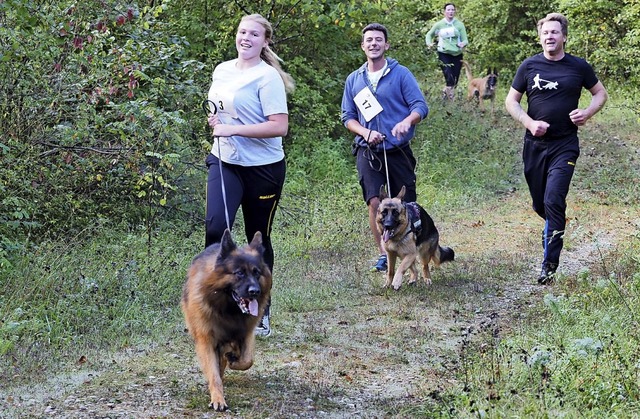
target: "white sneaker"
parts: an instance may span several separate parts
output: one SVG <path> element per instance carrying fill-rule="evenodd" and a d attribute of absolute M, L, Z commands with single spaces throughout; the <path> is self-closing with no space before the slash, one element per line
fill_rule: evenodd
<path fill-rule="evenodd" d="M 269 313 L 267 312 L 266 311 L 261 320 L 256 327 L 255 331 L 255 335 L 261 337 L 267 337 L 271 335 L 271 330 L 270 326 Z"/>

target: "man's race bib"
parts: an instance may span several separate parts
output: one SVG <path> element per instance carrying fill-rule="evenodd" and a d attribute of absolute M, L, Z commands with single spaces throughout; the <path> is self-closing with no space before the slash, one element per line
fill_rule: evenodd
<path fill-rule="evenodd" d="M 360 112 L 363 116 L 367 122 L 368 122 L 381 112 L 384 110 L 368 87 L 364 87 L 354 98 L 354 101 Z"/>

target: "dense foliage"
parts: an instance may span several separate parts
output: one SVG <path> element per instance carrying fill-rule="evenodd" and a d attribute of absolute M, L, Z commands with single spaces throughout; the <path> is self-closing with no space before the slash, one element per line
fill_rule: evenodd
<path fill-rule="evenodd" d="M 297 91 L 290 97 L 291 127 L 286 143 L 290 164 L 291 182 L 303 188 L 307 181 L 323 182 L 327 177 L 345 175 L 331 166 L 349 168 L 349 136 L 339 122 L 339 104 L 344 78 L 364 60 L 358 45 L 361 26 L 374 19 L 390 27 L 391 54 L 413 70 L 427 92 L 438 88 L 428 81 L 439 77 L 435 54 L 427 53 L 423 39 L 432 22 L 441 18 L 442 1 L 262 1 L 152 0 L 148 1 L 90 0 L 84 2 L 64 1 L 0 0 L 0 151 L 3 163 L 0 172 L 0 263 L 7 263 L 12 250 L 48 237 L 62 237 L 92 225 L 103 223 L 153 229 L 158 220 L 178 217 L 198 223 L 202 213 L 202 161 L 210 142 L 199 106 L 214 64 L 235 56 L 233 37 L 240 15 L 259 11 L 275 25 L 274 47 L 297 82 Z M 458 1 L 458 17 L 466 23 L 471 41 L 467 57 L 478 69 L 496 66 L 506 81 L 522 58 L 536 51 L 535 21 L 550 10 L 564 11 L 571 21 L 568 50 L 589 59 L 608 83 L 638 84 L 640 71 L 640 4 L 631 0 L 545 0 L 538 3 Z"/>
<path fill-rule="evenodd" d="M 3 91 L 0 99 L 3 164 L 2 173 L 2 217 L 6 219 L 0 232 L 6 243 L 27 233 L 34 234 L 37 242 L 42 234 L 67 234 L 102 221 L 136 224 L 155 218 L 157 208 L 169 206 L 175 191 L 187 192 L 187 179 L 199 147 L 191 121 L 192 107 L 201 91 L 194 81 L 194 76 L 203 66 L 187 56 L 187 40 L 169 32 L 170 26 L 157 19 L 163 14 L 164 6 L 136 8 L 94 1 L 77 4 L 58 2 L 5 1 L 1 3 L 2 56 L 0 62 Z"/>
<path fill-rule="evenodd" d="M 288 417 L 330 413 L 368 417 L 574 417 L 633 416 L 639 410 L 637 312 L 640 305 L 638 186 L 637 88 L 639 80 L 640 4 L 635 0 L 543 0 L 537 3 L 470 0 L 455 2 L 472 41 L 466 55 L 476 71 L 497 66 L 501 99 L 520 59 L 538 51 L 534 22 L 551 10 L 563 11 L 570 19 L 568 51 L 589 58 L 612 95 L 607 107 L 580 133 L 585 148 L 572 190 L 570 233 L 565 239 L 566 255 L 575 255 L 554 287 L 531 290 L 531 266 L 539 251 L 537 218 L 529 210 L 512 119 L 498 108 L 494 119 L 459 100 L 454 108 L 436 101 L 442 81 L 435 54 L 426 50 L 422 40 L 431 23 L 441 18 L 442 1 L 201 0 L 0 0 L 0 270 L 0 417 L 63 415 L 63 410 L 86 416 L 102 404 L 106 416 L 147 413 L 151 417 L 203 415 L 207 403 L 192 347 L 180 319 L 179 299 L 187 265 L 202 244 L 203 160 L 211 144 L 200 105 L 215 64 L 235 56 L 233 37 L 240 15 L 259 11 L 276 25 L 274 47 L 298 85 L 290 98 L 291 128 L 285 140 L 288 160 L 287 184 L 276 221 L 277 278 L 274 282 L 274 337 L 262 345 L 260 360 L 251 370 L 257 379 L 237 379 L 230 387 L 240 416 Z M 380 276 L 366 272 L 373 250 L 349 145 L 352 139 L 338 120 L 344 78 L 364 61 L 359 45 L 361 27 L 373 19 L 390 27 L 391 55 L 413 70 L 427 94 L 432 113 L 420 126 L 413 146 L 418 162 L 419 196 L 436 218 L 445 244 L 455 248 L 457 262 L 439 270 L 431 288 L 409 287 L 396 294 L 380 288 Z M 59 384 L 68 371 L 89 372 L 74 391 Z"/>

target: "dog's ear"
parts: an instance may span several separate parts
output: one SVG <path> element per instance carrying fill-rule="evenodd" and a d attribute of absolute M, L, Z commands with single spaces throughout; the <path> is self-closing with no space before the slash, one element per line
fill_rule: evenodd
<path fill-rule="evenodd" d="M 249 247 L 255 250 L 262 255 L 264 252 L 264 248 L 262 244 L 262 234 L 260 231 L 256 231 L 252 240 L 250 244 L 249 243 Z"/>
<path fill-rule="evenodd" d="M 379 200 L 381 201 L 387 198 L 388 198 L 387 192 L 386 189 L 385 184 L 383 184 L 380 186 L 379 195 Z"/>
<path fill-rule="evenodd" d="M 224 232 L 221 240 L 220 247 L 221 245 L 219 254 L 218 259 L 221 260 L 225 259 L 229 254 L 237 248 L 237 247 L 232 238 L 230 230 L 227 228 Z"/>
<path fill-rule="evenodd" d="M 396 197 L 396 198 L 401 200 L 402 201 L 404 200 L 405 192 L 406 194 L 406 189 L 404 185 L 403 185 L 400 191 Z"/>

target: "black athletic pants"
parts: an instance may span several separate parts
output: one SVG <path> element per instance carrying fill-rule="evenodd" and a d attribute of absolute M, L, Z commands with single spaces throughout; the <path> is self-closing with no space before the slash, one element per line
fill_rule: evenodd
<path fill-rule="evenodd" d="M 248 167 L 223 163 L 222 167 L 225 189 L 227 208 L 229 216 L 230 230 L 233 225 L 238 210 L 241 205 L 247 242 L 251 241 L 256 231 L 261 231 L 264 250 L 264 260 L 273 273 L 274 255 L 270 235 L 274 218 L 285 180 L 286 170 L 286 164 L 284 159 L 279 162 L 261 166 L 252 166 Z M 210 153 L 205 160 L 208 170 L 206 208 L 206 231 L 205 246 L 219 242 L 227 226 L 221 185 L 219 159 Z"/>
<path fill-rule="evenodd" d="M 461 61 L 463 58 L 462 54 L 456 56 L 440 52 L 438 52 L 438 56 L 440 61 L 441 68 L 444 76 L 447 87 L 455 87 L 458 83 L 462 65 Z"/>
<path fill-rule="evenodd" d="M 543 262 L 559 264 L 560 253 L 562 249 L 566 223 L 566 199 L 576 163 L 580 153 L 578 136 L 575 135 L 564 139 L 546 141 L 525 136 L 523 150 L 524 173 L 532 199 L 532 208 L 545 222 L 542 241 L 544 254 Z"/>

